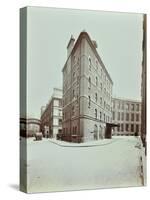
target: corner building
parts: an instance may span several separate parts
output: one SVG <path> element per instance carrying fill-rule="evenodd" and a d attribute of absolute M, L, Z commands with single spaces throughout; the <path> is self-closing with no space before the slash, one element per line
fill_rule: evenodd
<path fill-rule="evenodd" d="M 106 123 L 112 123 L 112 89 L 113 83 L 110 76 L 107 71 L 97 51 L 97 45 L 96 41 L 91 40 L 87 32 L 83 31 L 80 34 L 76 42 L 72 35 L 68 44 L 67 49 L 67 60 L 62 70 L 63 74 L 63 120 L 62 125 L 63 135 L 63 139 L 67 141 L 76 142 L 85 142 L 85 141 L 102 139 L 105 137 L 105 133 Z"/>

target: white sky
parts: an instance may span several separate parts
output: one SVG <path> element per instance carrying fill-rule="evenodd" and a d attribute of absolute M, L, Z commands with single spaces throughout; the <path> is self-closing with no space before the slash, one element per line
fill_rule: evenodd
<path fill-rule="evenodd" d="M 33 7 L 28 7 L 27 42 L 27 78 L 27 87 L 28 89 L 27 98 L 28 116 L 40 117 L 40 108 L 48 102 L 52 94 L 54 87 L 62 88 L 62 69 L 66 60 L 67 54 L 66 47 L 72 33 L 76 40 L 82 30 L 86 30 L 90 36 L 92 40 L 96 40 L 98 46 L 97 50 L 105 65 L 114 83 L 113 90 L 113 95 L 117 97 L 121 97 L 140 100 L 141 96 L 141 82 L 142 48 L 142 14 L 117 13 L 111 12 L 74 10 L 56 9 Z"/>

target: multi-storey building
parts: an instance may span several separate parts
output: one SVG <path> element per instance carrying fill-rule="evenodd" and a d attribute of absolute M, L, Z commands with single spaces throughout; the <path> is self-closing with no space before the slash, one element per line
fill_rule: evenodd
<path fill-rule="evenodd" d="M 135 135 L 136 132 L 139 136 L 141 133 L 141 103 L 140 101 L 130 100 L 118 98 L 113 98 L 113 104 L 112 113 L 113 123 L 119 124 L 119 127 L 114 128 L 113 135 Z"/>
<path fill-rule="evenodd" d="M 42 105 L 41 112 L 41 130 L 44 136 L 47 137 L 56 138 L 58 133 L 61 133 L 62 131 L 62 90 L 57 88 L 54 88 L 53 94 L 48 104 L 44 107 Z"/>
<path fill-rule="evenodd" d="M 67 60 L 62 70 L 63 74 L 63 136 L 64 140 L 70 141 L 74 141 L 83 142 L 89 140 L 100 139 L 104 137 L 106 124 L 112 122 L 112 88 L 113 84 L 112 80 L 101 59 L 97 51 L 97 43 L 91 39 L 87 32 L 83 31 L 80 34 L 76 42 L 72 35 L 68 44 L 67 49 Z"/>

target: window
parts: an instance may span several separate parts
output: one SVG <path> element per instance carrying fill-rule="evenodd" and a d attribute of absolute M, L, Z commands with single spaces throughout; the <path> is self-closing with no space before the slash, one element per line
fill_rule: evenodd
<path fill-rule="evenodd" d="M 134 132 L 134 124 L 131 124 L 131 132 Z"/>
<path fill-rule="evenodd" d="M 78 58 L 77 63 L 79 66 L 80 63 L 80 59 Z"/>
<path fill-rule="evenodd" d="M 102 67 L 101 70 L 101 79 L 103 75 Z"/>
<path fill-rule="evenodd" d="M 126 124 L 126 129 L 127 133 L 129 129 L 129 125 L 127 124 Z"/>
<path fill-rule="evenodd" d="M 124 110 L 124 103 L 122 101 L 122 110 Z"/>
<path fill-rule="evenodd" d="M 120 109 L 120 102 L 118 102 L 118 109 Z"/>
<path fill-rule="evenodd" d="M 115 108 L 115 101 L 113 101 L 113 108 Z"/>
<path fill-rule="evenodd" d="M 100 83 L 100 88 L 102 92 L 102 83 Z"/>
<path fill-rule="evenodd" d="M 131 110 L 134 111 L 134 104 L 131 104 Z"/>
<path fill-rule="evenodd" d="M 139 121 L 139 114 L 136 114 L 136 121 Z"/>
<path fill-rule="evenodd" d="M 58 108 L 54 108 L 53 111 L 53 115 L 55 116 L 59 116 L 59 112 Z"/>
<path fill-rule="evenodd" d="M 75 54 L 73 57 L 73 64 L 75 64 L 76 60 Z"/>
<path fill-rule="evenodd" d="M 97 118 L 97 109 L 95 109 L 95 118 Z"/>
<path fill-rule="evenodd" d="M 98 70 L 98 61 L 96 59 L 96 70 Z"/>
<path fill-rule="evenodd" d="M 95 93 L 95 100 L 97 103 L 98 96 L 97 98 L 97 93 Z"/>
<path fill-rule="evenodd" d="M 122 111 L 121 118 L 122 122 L 124 119 L 124 113 Z"/>
<path fill-rule="evenodd" d="M 59 126 L 63 125 L 62 124 L 62 119 L 59 119 Z"/>
<path fill-rule="evenodd" d="M 106 106 L 106 102 L 104 100 L 104 110 Z"/>
<path fill-rule="evenodd" d="M 75 98 L 75 90 L 73 88 L 73 98 Z"/>
<path fill-rule="evenodd" d="M 113 120 L 115 120 L 115 112 L 113 110 Z"/>
<path fill-rule="evenodd" d="M 120 120 L 120 112 L 118 112 L 118 120 Z"/>
<path fill-rule="evenodd" d="M 139 104 L 136 104 L 136 111 L 139 111 Z"/>
<path fill-rule="evenodd" d="M 104 123 L 105 121 L 105 113 L 104 115 Z"/>
<path fill-rule="evenodd" d="M 76 107 L 72 106 L 72 116 L 74 116 L 75 112 L 75 108 Z"/>
<path fill-rule="evenodd" d="M 131 121 L 134 121 L 134 113 L 132 113 L 131 116 Z"/>
<path fill-rule="evenodd" d="M 128 102 L 125 106 L 126 110 L 129 110 L 129 105 Z"/>
<path fill-rule="evenodd" d="M 62 116 L 62 111 L 63 110 L 59 109 L 59 116 Z"/>
<path fill-rule="evenodd" d="M 102 113 L 100 111 L 100 121 L 102 117 Z"/>
<path fill-rule="evenodd" d="M 91 59 L 89 56 L 89 70 L 91 71 L 92 64 Z"/>
<path fill-rule="evenodd" d="M 92 97 L 88 96 L 88 108 L 90 108 L 91 104 L 91 98 Z"/>
<path fill-rule="evenodd" d="M 102 105 L 102 97 L 100 97 L 100 105 Z"/>
<path fill-rule="evenodd" d="M 96 76 L 96 86 L 98 86 L 98 78 Z"/>
<path fill-rule="evenodd" d="M 129 121 L 129 113 L 126 113 L 126 121 Z"/>
<path fill-rule="evenodd" d="M 59 119 L 55 118 L 53 120 L 53 125 L 58 125 L 58 120 Z"/>
<path fill-rule="evenodd" d="M 91 89 L 91 77 L 89 77 L 88 84 L 88 88 Z"/>
<path fill-rule="evenodd" d="M 104 95 L 106 95 L 106 88 L 104 88 Z"/>
<path fill-rule="evenodd" d="M 75 72 L 73 72 L 73 81 L 75 81 Z"/>
<path fill-rule="evenodd" d="M 121 124 L 121 130 L 123 133 L 124 129 L 124 124 Z"/>
<path fill-rule="evenodd" d="M 139 130 L 139 125 L 137 123 L 136 127 L 136 131 L 138 134 Z"/>
<path fill-rule="evenodd" d="M 54 100 L 54 106 L 59 106 L 59 100 Z"/>

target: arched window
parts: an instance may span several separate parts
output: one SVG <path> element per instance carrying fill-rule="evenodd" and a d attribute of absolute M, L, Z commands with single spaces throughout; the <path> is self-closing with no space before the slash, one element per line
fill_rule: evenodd
<path fill-rule="evenodd" d="M 98 79 L 96 75 L 96 86 L 98 86 Z"/>
<path fill-rule="evenodd" d="M 104 100 L 104 110 L 106 106 L 106 102 Z"/>
<path fill-rule="evenodd" d="M 92 97 L 88 96 L 88 108 L 90 108 L 91 104 L 91 98 Z"/>
<path fill-rule="evenodd" d="M 98 70 L 98 61 L 96 59 L 96 70 Z"/>
<path fill-rule="evenodd" d="M 75 72 L 73 72 L 73 81 L 75 81 Z"/>
<path fill-rule="evenodd" d="M 100 88 L 102 92 L 102 83 L 100 83 Z"/>
<path fill-rule="evenodd" d="M 96 124 L 94 126 L 94 139 L 97 140 L 98 138 L 98 128 Z"/>
<path fill-rule="evenodd" d="M 73 88 L 73 100 L 75 97 L 75 90 Z"/>
<path fill-rule="evenodd" d="M 97 102 L 98 97 L 96 92 L 95 94 L 95 101 Z"/>
<path fill-rule="evenodd" d="M 97 109 L 95 109 L 95 117 L 97 120 Z"/>
<path fill-rule="evenodd" d="M 91 77 L 89 77 L 88 84 L 88 88 L 91 89 Z"/>
<path fill-rule="evenodd" d="M 100 105 L 102 105 L 102 97 L 100 97 Z"/>
<path fill-rule="evenodd" d="M 100 111 L 100 121 L 102 117 L 102 113 Z"/>
<path fill-rule="evenodd" d="M 91 71 L 92 64 L 91 59 L 89 56 L 89 70 Z"/>

